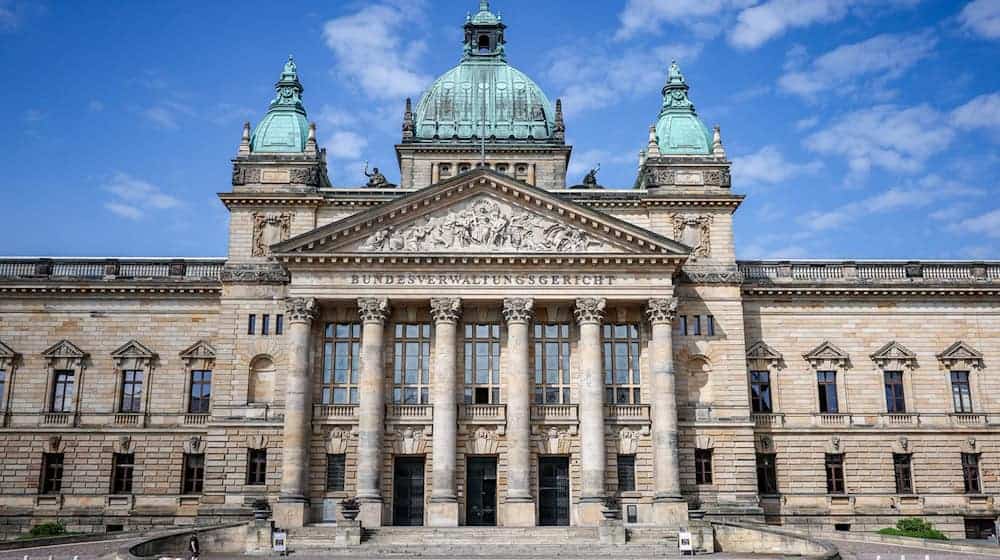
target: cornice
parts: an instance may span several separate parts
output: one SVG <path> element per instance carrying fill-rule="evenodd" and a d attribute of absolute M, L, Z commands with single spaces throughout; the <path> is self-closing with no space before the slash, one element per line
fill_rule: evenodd
<path fill-rule="evenodd" d="M 682 255 L 669 256 L 647 255 L 575 255 L 571 256 L 549 255 L 527 255 L 523 254 L 478 256 L 465 254 L 417 255 L 362 255 L 350 253 L 328 254 L 302 253 L 304 254 L 283 254 L 276 257 L 287 265 L 322 264 L 401 266 L 426 265 L 529 265 L 552 266 L 581 265 L 604 266 L 648 266 L 652 265 L 677 266 L 685 261 L 686 256 Z"/>
<path fill-rule="evenodd" d="M 879 286 L 846 286 L 840 287 L 806 286 L 749 286 L 745 285 L 742 290 L 743 294 L 747 296 L 779 297 L 784 296 L 806 296 L 829 297 L 870 297 L 933 296 L 967 297 L 1000 296 L 1000 286 L 915 286 L 901 287 Z"/>
<path fill-rule="evenodd" d="M 257 206 L 261 205 L 276 206 L 311 206 L 315 207 L 323 205 L 325 198 L 318 195 L 299 196 L 279 194 L 261 193 L 218 193 L 219 198 L 228 209 L 234 206 Z"/>
<path fill-rule="evenodd" d="M 129 284 L 123 284 L 108 282 L 102 284 L 58 283 L 39 282 L 38 284 L 10 284 L 0 283 L 0 294 L 15 295 L 157 295 L 184 296 L 221 296 L 222 288 L 221 283 L 193 285 L 187 284 L 151 284 L 147 285 Z"/>

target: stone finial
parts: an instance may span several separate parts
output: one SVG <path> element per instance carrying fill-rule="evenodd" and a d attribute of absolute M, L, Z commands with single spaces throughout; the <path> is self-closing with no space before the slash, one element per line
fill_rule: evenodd
<path fill-rule="evenodd" d="M 715 125 L 713 129 L 713 154 L 716 158 L 725 159 L 726 155 L 725 150 L 722 143 L 721 136 L 721 129 L 719 125 Z"/>
<path fill-rule="evenodd" d="M 431 298 L 430 302 L 431 314 L 436 322 L 457 322 L 461 315 L 461 298 Z"/>
<path fill-rule="evenodd" d="M 555 123 L 554 136 L 557 141 L 565 141 L 565 126 L 562 107 L 561 98 L 556 99 L 555 114 Z"/>
<path fill-rule="evenodd" d="M 415 128 L 414 116 L 412 110 L 412 105 L 411 100 L 408 96 L 405 101 L 405 107 L 402 128 L 402 136 L 404 140 L 414 138 Z"/>
<path fill-rule="evenodd" d="M 251 133 L 250 122 L 246 121 L 243 125 L 241 139 L 238 151 L 238 156 L 241 157 L 249 156 L 250 152 L 250 139 Z"/>
<path fill-rule="evenodd" d="M 311 155 L 317 155 L 316 127 L 315 122 L 311 122 L 308 128 L 308 132 L 306 144 L 304 150 L 305 153 Z"/>
<path fill-rule="evenodd" d="M 656 136 L 656 129 L 655 124 L 649 126 L 649 137 L 646 152 L 648 157 L 658 157 L 660 153 L 659 147 Z"/>
<path fill-rule="evenodd" d="M 505 298 L 503 301 L 503 307 L 502 312 L 507 322 L 527 322 L 531 320 L 533 308 L 533 299 L 529 298 Z"/>
<path fill-rule="evenodd" d="M 298 322 L 310 322 L 315 319 L 318 313 L 318 305 L 315 298 L 289 298 L 285 300 L 286 309 L 286 313 L 289 323 Z"/>
<path fill-rule="evenodd" d="M 364 322 L 384 322 L 388 316 L 390 308 L 388 299 L 384 298 L 358 298 L 358 310 L 360 319 Z"/>
<path fill-rule="evenodd" d="M 671 323 L 676 315 L 677 309 L 677 302 L 676 298 L 653 298 L 648 301 L 646 313 L 651 323 L 655 324 L 660 323 Z"/>
<path fill-rule="evenodd" d="M 578 298 L 575 303 L 574 312 L 579 323 L 589 323 L 593 322 L 600 323 L 603 319 L 606 302 L 605 298 Z"/>
<path fill-rule="evenodd" d="M 638 157 L 638 166 L 640 170 L 641 170 L 645 163 L 647 155 L 645 149 L 641 149 L 639 152 Z"/>

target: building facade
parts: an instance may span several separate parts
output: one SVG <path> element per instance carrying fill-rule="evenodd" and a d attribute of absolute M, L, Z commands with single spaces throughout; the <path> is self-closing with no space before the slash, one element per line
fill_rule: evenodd
<path fill-rule="evenodd" d="M 254 501 L 268 500 L 280 527 L 337 521 L 344 498 L 357 497 L 364 525 L 596 525 L 609 497 L 619 505 L 626 524 L 675 527 L 692 515 L 867 531 L 891 525 L 902 516 L 925 516 L 949 534 L 986 530 L 1000 510 L 1000 379 L 990 371 L 1000 358 L 1000 262 L 736 261 L 731 220 L 744 197 L 733 192 L 722 136 L 701 123 L 677 64 L 670 67 L 657 120 L 643 138 L 636 181 L 628 188 L 603 188 L 592 173 L 579 185 L 567 185 L 568 147 L 561 107 L 505 60 L 505 26 L 485 2 L 465 22 L 464 59 L 434 83 L 414 107 L 407 99 L 398 152 L 400 186 L 373 169 L 366 187 L 333 186 L 302 100 L 303 89 L 293 60 L 286 63 L 267 113 L 255 129 L 246 124 L 233 165 L 232 188 L 218 195 L 231 214 L 228 257 L 221 259 L 3 259 L 0 263 L 0 441 L 3 445 L 0 514 L 9 533 L 56 517 L 83 528 L 172 525 L 247 516 Z"/>

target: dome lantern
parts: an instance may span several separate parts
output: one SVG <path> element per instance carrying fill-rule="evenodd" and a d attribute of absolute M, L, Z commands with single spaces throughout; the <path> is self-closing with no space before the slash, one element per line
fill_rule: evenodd
<path fill-rule="evenodd" d="M 689 87 L 676 61 L 672 61 L 668 74 L 667 81 L 662 90 L 663 101 L 655 128 L 657 144 L 661 155 L 711 155 L 713 151 L 713 137 L 706 126 L 698 117 L 693 104 L 688 97 Z"/>
<path fill-rule="evenodd" d="M 292 56 L 290 55 L 275 86 L 276 94 L 270 105 L 267 113 L 255 129 L 250 140 L 250 152 L 255 153 L 301 153 L 305 151 L 309 133 L 309 127 L 306 117 L 306 112 L 302 102 L 302 94 L 304 90 L 298 78 L 296 65 Z"/>

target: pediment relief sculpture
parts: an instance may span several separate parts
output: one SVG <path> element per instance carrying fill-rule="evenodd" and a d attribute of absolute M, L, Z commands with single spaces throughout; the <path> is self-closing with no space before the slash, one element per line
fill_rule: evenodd
<path fill-rule="evenodd" d="M 270 252 L 270 246 L 288 239 L 290 235 L 291 213 L 285 213 L 275 214 L 255 212 L 253 218 L 252 256 L 267 256 Z"/>
<path fill-rule="evenodd" d="M 957 366 L 972 367 L 981 370 L 984 366 L 982 353 L 973 348 L 963 341 L 957 341 L 950 346 L 944 351 L 937 355 L 938 360 L 947 368 L 954 368 Z"/>
<path fill-rule="evenodd" d="M 916 355 L 911 351 L 897 342 L 893 341 L 882 347 L 870 356 L 873 361 L 881 368 L 894 367 L 899 366 L 913 368 L 916 364 Z"/>
<path fill-rule="evenodd" d="M 826 341 L 802 357 L 815 369 L 819 369 L 828 365 L 837 368 L 847 368 L 850 364 L 850 359 L 847 353 L 828 341 Z"/>

